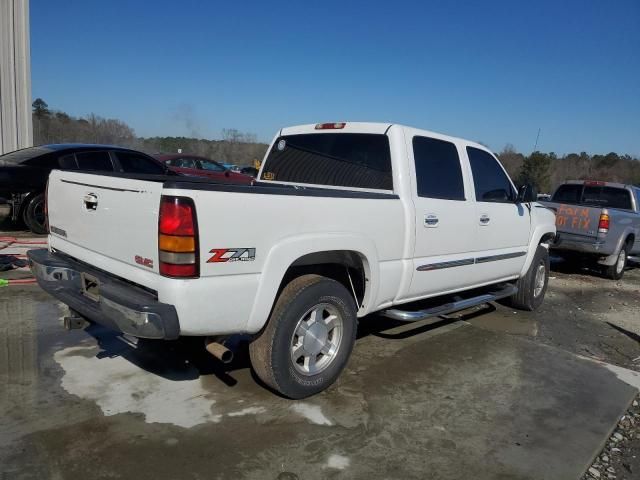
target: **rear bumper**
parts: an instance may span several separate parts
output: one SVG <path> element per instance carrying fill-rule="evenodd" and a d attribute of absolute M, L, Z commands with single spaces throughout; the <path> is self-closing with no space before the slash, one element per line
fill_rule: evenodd
<path fill-rule="evenodd" d="M 41 288 L 89 320 L 115 330 L 141 338 L 174 339 L 181 333 L 175 306 L 159 302 L 153 294 L 102 271 L 93 268 L 60 253 L 51 253 L 46 248 L 28 251 L 28 256 L 30 267 Z M 99 283 L 99 295 L 96 301 L 83 293 L 82 274 L 88 274 L 97 279 Z"/>
<path fill-rule="evenodd" d="M 614 253 L 610 251 L 610 246 L 603 240 L 596 238 L 582 237 L 574 235 L 558 232 L 550 248 L 554 250 L 561 250 L 574 251 L 583 253 L 607 256 Z"/>

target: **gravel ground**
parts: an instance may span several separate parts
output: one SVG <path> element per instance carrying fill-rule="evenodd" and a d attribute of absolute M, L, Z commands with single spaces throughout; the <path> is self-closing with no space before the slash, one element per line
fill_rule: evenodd
<path fill-rule="evenodd" d="M 605 447 L 584 476 L 583 480 L 615 479 L 622 480 L 632 480 L 640 478 L 640 394 L 625 414 L 621 417 L 615 430 L 609 438 Z"/>

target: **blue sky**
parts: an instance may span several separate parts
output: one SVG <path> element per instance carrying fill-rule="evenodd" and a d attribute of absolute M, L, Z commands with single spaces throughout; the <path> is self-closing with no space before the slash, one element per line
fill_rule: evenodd
<path fill-rule="evenodd" d="M 539 148 L 544 151 L 605 153 L 612 151 L 640 156 L 640 0 L 596 1 L 551 1 L 379 2 L 363 1 L 267 2 L 76 0 L 31 0 L 32 96 L 44 98 L 52 108 L 80 116 L 92 113 L 124 120 L 141 136 L 180 135 L 219 138 L 222 127 L 255 133 L 260 140 L 268 141 L 280 126 L 338 120 L 397 122 L 480 141 L 499 151 L 509 142 L 523 152 L 531 151 L 540 127 Z"/>

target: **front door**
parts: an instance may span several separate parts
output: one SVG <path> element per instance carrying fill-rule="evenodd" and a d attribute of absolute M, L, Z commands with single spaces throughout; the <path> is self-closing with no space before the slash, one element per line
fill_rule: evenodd
<path fill-rule="evenodd" d="M 526 258 L 530 233 L 530 205 L 515 202 L 517 194 L 505 171 L 495 157 L 487 151 L 472 147 L 466 148 L 473 179 L 476 202 L 475 222 L 476 226 L 476 258 L 477 274 L 481 283 L 497 281 L 520 274 Z"/>

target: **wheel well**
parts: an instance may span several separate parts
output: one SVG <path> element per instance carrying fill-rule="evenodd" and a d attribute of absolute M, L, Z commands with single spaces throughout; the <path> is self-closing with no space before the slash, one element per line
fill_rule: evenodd
<path fill-rule="evenodd" d="M 292 263 L 285 273 L 278 291 L 278 295 L 287 284 L 295 278 L 307 274 L 317 274 L 339 281 L 350 293 L 355 294 L 356 305 L 361 308 L 366 292 L 366 283 L 368 282 L 366 264 L 366 259 L 358 252 L 347 250 L 316 252 L 302 256 Z"/>
<path fill-rule="evenodd" d="M 632 247 L 635 242 L 635 235 L 633 234 L 629 234 L 626 239 L 625 242 L 629 247 Z"/>
<path fill-rule="evenodd" d="M 551 232 L 548 232 L 542 236 L 539 243 L 542 244 L 546 243 L 550 243 L 555 237 L 555 233 Z"/>

